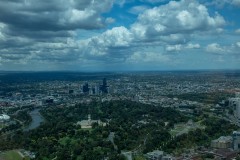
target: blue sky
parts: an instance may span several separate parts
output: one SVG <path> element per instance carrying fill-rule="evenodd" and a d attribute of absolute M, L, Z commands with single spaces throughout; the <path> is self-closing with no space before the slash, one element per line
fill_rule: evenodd
<path fill-rule="evenodd" d="M 240 69 L 240 0 L 180 0 L 176 1 L 162 0 L 71 0 L 67 1 L 63 0 L 0 0 L 0 70 L 45 71 L 65 70 L 84 71 L 104 71 L 159 70 L 185 70 L 208 69 Z"/>

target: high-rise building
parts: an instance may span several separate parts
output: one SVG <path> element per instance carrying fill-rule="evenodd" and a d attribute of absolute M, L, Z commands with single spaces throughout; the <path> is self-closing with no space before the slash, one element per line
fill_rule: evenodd
<path fill-rule="evenodd" d="M 103 94 L 107 94 L 108 93 L 108 89 L 107 82 L 106 78 L 103 79 L 103 83 L 104 84 L 100 85 L 100 90 Z"/>
<path fill-rule="evenodd" d="M 89 87 L 88 83 L 85 83 L 82 88 L 82 90 L 84 94 L 88 94 L 89 92 Z"/>
<path fill-rule="evenodd" d="M 103 80 L 103 86 L 107 86 L 107 81 L 105 77 Z"/>
<path fill-rule="evenodd" d="M 95 88 L 95 92 L 97 95 L 101 92 L 100 91 L 99 88 L 100 90 L 99 86 L 101 85 L 96 85 Z"/>
<path fill-rule="evenodd" d="M 73 89 L 69 89 L 69 94 L 73 94 L 74 92 L 74 90 Z"/>
<path fill-rule="evenodd" d="M 90 90 L 92 90 L 92 94 L 95 95 L 96 93 L 95 87 L 91 87 L 93 88 Z"/>

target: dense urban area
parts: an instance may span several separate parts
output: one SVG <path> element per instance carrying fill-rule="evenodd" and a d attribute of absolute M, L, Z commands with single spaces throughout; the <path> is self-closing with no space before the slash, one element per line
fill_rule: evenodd
<path fill-rule="evenodd" d="M 164 72 L 137 72 L 103 73 L 57 72 L 0 72 L 0 160 L 19 160 L 24 159 L 51 160 L 151 160 L 212 159 L 240 159 L 240 71 L 166 71 Z"/>

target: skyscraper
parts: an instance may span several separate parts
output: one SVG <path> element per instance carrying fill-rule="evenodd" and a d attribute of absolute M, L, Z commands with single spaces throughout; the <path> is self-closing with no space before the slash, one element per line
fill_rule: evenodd
<path fill-rule="evenodd" d="M 82 89 L 84 94 L 88 94 L 89 92 L 89 87 L 88 83 L 86 83 L 84 84 Z"/>
<path fill-rule="evenodd" d="M 108 89 L 107 82 L 106 78 L 103 79 L 103 83 L 104 84 L 100 85 L 100 90 L 103 94 L 107 94 L 108 93 Z"/>

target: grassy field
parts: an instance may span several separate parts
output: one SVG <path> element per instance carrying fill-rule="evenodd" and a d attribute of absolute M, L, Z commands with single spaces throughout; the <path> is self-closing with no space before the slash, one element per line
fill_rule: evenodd
<path fill-rule="evenodd" d="M 192 130 L 196 130 L 197 128 L 202 129 L 206 128 L 204 127 L 206 126 L 202 126 L 201 123 L 202 122 L 198 122 L 194 123 L 194 125 L 190 126 L 186 124 L 182 123 L 175 125 L 174 129 L 171 130 L 170 133 L 172 136 L 175 136 L 180 133 L 187 133 Z"/>
<path fill-rule="evenodd" d="M 175 125 L 174 129 L 171 130 L 170 133 L 172 136 L 175 136 L 186 128 L 186 125 L 184 124 L 177 124 L 179 125 Z"/>
<path fill-rule="evenodd" d="M 72 145 L 76 143 L 76 139 L 68 137 L 68 136 L 62 138 L 58 141 L 61 145 L 65 145 L 70 144 Z"/>
<path fill-rule="evenodd" d="M 5 127 L 5 125 L 0 122 L 0 129 Z"/>
<path fill-rule="evenodd" d="M 23 159 L 20 154 L 16 151 L 11 150 L 13 151 L 8 151 L 0 153 L 0 160 L 22 160 Z"/>
<path fill-rule="evenodd" d="M 136 156 L 135 155 L 134 160 L 145 160 L 147 159 L 143 156 L 142 156 L 138 155 L 140 156 Z"/>

